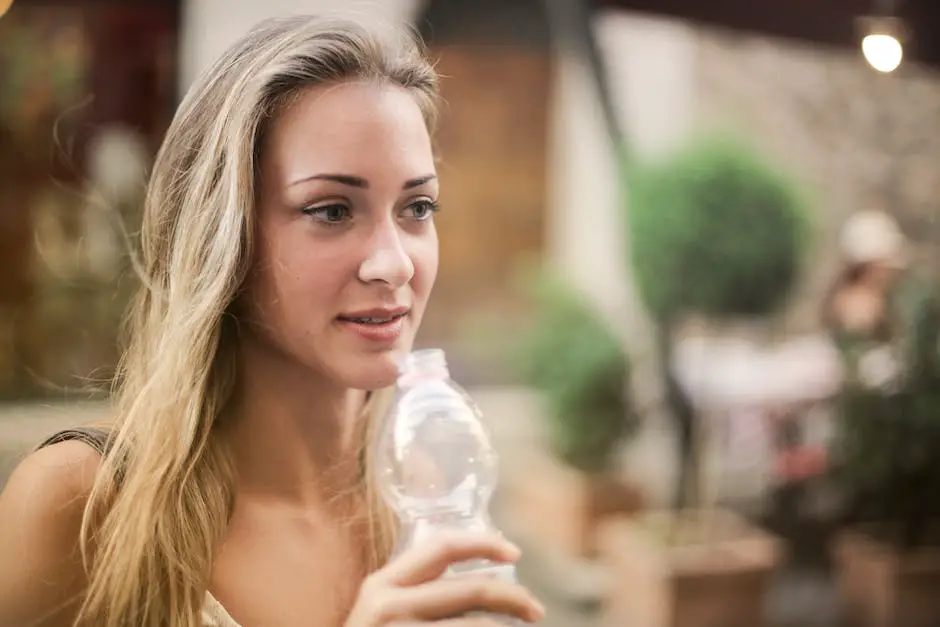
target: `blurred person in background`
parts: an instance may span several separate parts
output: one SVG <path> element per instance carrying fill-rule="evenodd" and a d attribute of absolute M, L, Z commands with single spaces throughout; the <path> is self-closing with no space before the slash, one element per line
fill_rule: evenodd
<path fill-rule="evenodd" d="M 930 320 L 938 303 L 933 279 L 925 268 L 912 267 L 909 244 L 894 219 L 884 212 L 864 211 L 853 215 L 843 228 L 840 240 L 846 265 L 832 287 L 824 303 L 824 319 L 827 327 L 840 348 L 847 365 L 849 378 L 856 380 L 865 388 L 893 392 L 904 384 L 904 378 L 927 366 L 920 363 L 926 354 L 921 354 L 923 347 L 917 346 L 923 339 L 917 335 L 925 330 L 924 324 Z"/>
<path fill-rule="evenodd" d="M 877 342 L 887 341 L 891 334 L 890 300 L 892 291 L 907 265 L 906 241 L 896 223 L 889 215 L 876 211 L 863 211 L 852 216 L 843 227 L 840 239 L 845 264 L 825 300 L 824 317 L 828 327 L 839 339 L 862 338 Z"/>
<path fill-rule="evenodd" d="M 519 551 L 499 537 L 454 535 L 390 558 L 395 522 L 374 489 L 367 442 L 387 389 L 397 380 L 397 360 L 409 352 L 436 277 L 439 245 L 433 220 L 439 192 L 431 140 L 438 96 L 436 74 L 414 41 L 385 40 L 354 24 L 309 17 L 266 21 L 233 46 L 197 81 L 181 104 L 156 159 L 146 197 L 141 235 L 141 289 L 129 315 L 127 347 L 116 383 L 113 424 L 58 433 L 20 463 L 0 498 L 0 625 L 120 627 L 382 626 L 433 625 L 464 627 L 498 624 L 466 613 L 482 609 L 536 622 L 543 610 L 522 586 L 494 579 L 456 580 L 440 577 L 452 563 L 477 558 L 514 561 Z"/>

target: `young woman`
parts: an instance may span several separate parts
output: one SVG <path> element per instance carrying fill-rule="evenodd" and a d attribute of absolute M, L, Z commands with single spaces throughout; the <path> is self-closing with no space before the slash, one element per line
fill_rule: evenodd
<path fill-rule="evenodd" d="M 500 537 L 449 535 L 388 560 L 395 527 L 372 488 L 365 445 L 382 403 L 378 392 L 395 383 L 397 359 L 409 351 L 435 279 L 439 252 L 433 217 L 439 205 L 431 138 L 437 96 L 436 75 L 414 42 L 385 42 L 354 24 L 310 18 L 265 21 L 229 50 L 192 88 L 177 112 L 153 167 L 141 236 L 142 288 L 130 314 L 126 352 L 118 380 L 114 423 L 106 435 L 89 430 L 61 433 L 20 463 L 0 498 L 0 626 L 349 627 L 495 625 L 491 620 L 465 615 L 479 609 L 537 621 L 543 610 L 523 587 L 493 579 L 439 579 L 449 564 L 471 558 L 515 561 L 519 552 Z"/>

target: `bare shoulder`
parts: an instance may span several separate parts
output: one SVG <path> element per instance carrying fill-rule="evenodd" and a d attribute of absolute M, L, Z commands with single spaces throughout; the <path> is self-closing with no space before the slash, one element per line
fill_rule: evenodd
<path fill-rule="evenodd" d="M 22 493 L 40 489 L 50 496 L 58 496 L 87 497 L 101 462 L 100 454 L 91 447 L 78 440 L 70 440 L 56 443 L 33 452 L 25 457 L 13 471 L 6 486 L 0 496 L 0 508 L 10 499 Z"/>
<path fill-rule="evenodd" d="M 77 600 L 85 584 L 79 545 L 79 537 L 84 509 L 102 458 L 95 450 L 80 441 L 63 441 L 29 454 L 14 470 L 0 496 L 0 624 L 57 626 L 72 625 Z"/>

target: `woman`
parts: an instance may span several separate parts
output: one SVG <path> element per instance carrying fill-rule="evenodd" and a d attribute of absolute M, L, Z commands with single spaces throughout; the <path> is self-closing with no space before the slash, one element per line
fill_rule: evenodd
<path fill-rule="evenodd" d="M 409 351 L 435 278 L 439 251 L 433 220 L 439 194 L 431 143 L 437 93 L 435 73 L 414 44 L 386 43 L 352 24 L 298 18 L 265 22 L 236 44 L 194 85 L 177 112 L 153 167 L 141 235 L 143 285 L 129 321 L 129 341 L 116 394 L 116 420 L 105 456 L 67 434 L 30 455 L 14 472 L 0 501 L 0 625 L 184 626 L 371 627 L 422 624 L 460 626 L 496 624 L 484 618 L 453 618 L 474 610 L 501 612 L 534 622 L 542 612 L 530 594 L 516 584 L 489 579 L 458 581 L 438 579 L 450 563 L 472 558 L 513 561 L 519 552 L 500 538 L 456 535 L 412 550 L 385 564 L 392 541 L 390 518 L 374 495 L 362 448 L 382 403 L 368 394 L 394 384 L 397 358 Z"/>
<path fill-rule="evenodd" d="M 906 240 L 895 220 L 887 213 L 867 209 L 850 216 L 840 233 L 840 246 L 845 264 L 823 301 L 823 318 L 825 325 L 843 344 L 847 341 L 888 342 L 896 330 L 896 321 L 892 319 L 891 301 L 899 284 L 903 282 L 908 259 Z"/>

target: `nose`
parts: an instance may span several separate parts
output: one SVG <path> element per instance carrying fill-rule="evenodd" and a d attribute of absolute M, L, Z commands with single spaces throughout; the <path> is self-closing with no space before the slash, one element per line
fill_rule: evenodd
<path fill-rule="evenodd" d="M 409 283 L 414 274 L 414 265 L 403 244 L 401 234 L 393 220 L 385 221 L 376 228 L 370 243 L 368 254 L 359 267 L 359 279 L 365 283 L 382 282 L 394 288 L 401 287 Z"/>

